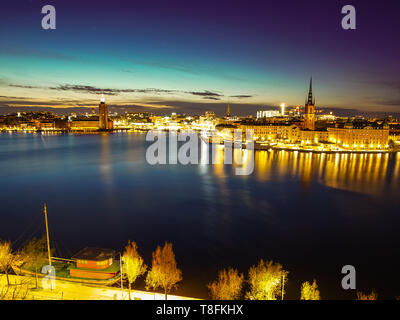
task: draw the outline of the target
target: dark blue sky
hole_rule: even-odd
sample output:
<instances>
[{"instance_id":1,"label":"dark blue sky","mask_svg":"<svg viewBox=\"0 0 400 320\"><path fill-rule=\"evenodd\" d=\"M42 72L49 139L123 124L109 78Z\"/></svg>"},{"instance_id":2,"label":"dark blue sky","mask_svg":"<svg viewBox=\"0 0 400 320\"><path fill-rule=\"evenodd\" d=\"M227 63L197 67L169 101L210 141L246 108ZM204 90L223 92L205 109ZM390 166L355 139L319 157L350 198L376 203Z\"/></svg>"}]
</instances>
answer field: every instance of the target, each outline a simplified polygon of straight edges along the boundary
<instances>
[{"instance_id":1,"label":"dark blue sky","mask_svg":"<svg viewBox=\"0 0 400 320\"><path fill-rule=\"evenodd\" d=\"M200 112L216 103L230 103L236 105L278 105L283 102L292 105L304 104L310 74L313 75L317 105L328 107L356 108L361 110L400 111L400 40L400 5L398 1L316 1L312 0L252 1L54 1L6 1L0 3L0 106L49 106L58 107L91 106L97 103L99 90L105 89L108 103L115 105L138 105L149 108L164 108L168 110L196 103ZM341 25L341 7L347 4L355 5L357 15L357 30L342 30ZM56 7L56 30L42 30L41 25L41 7L50 3Z\"/></svg>"}]
</instances>

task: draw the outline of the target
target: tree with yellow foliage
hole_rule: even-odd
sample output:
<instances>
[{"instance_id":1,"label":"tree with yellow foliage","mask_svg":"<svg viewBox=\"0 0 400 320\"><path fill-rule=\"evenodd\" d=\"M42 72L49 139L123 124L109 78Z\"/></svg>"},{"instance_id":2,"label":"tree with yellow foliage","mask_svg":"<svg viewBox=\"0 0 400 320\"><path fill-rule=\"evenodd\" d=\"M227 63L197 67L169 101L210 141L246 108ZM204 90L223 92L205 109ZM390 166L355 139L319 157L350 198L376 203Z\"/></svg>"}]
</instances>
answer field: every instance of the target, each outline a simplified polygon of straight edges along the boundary
<instances>
[{"instance_id":1,"label":"tree with yellow foliage","mask_svg":"<svg viewBox=\"0 0 400 320\"><path fill-rule=\"evenodd\" d=\"M11 244L11 242L5 241L0 241L0 271L5 273L6 274L7 282L7 286L11 285L10 284L9 277L9 272L12 267L13 263L17 260L18 256L18 254L13 254Z\"/></svg>"},{"instance_id":2,"label":"tree with yellow foliage","mask_svg":"<svg viewBox=\"0 0 400 320\"><path fill-rule=\"evenodd\" d=\"M320 293L319 289L318 291L318 286L315 279L314 279L312 284L311 284L307 281L302 284L301 291L301 300L321 300Z\"/></svg>"},{"instance_id":3,"label":"tree with yellow foliage","mask_svg":"<svg viewBox=\"0 0 400 320\"><path fill-rule=\"evenodd\" d=\"M370 294L366 294L362 292L357 292L357 300L377 300L378 296L378 295L373 289L372 292Z\"/></svg>"},{"instance_id":4,"label":"tree with yellow foliage","mask_svg":"<svg viewBox=\"0 0 400 320\"><path fill-rule=\"evenodd\" d=\"M33 268L35 274L35 278L36 288L38 288L38 272L43 266L47 264L48 255L47 250L46 242L46 238L44 237L38 239L34 238L28 242L22 250L21 253L22 258L25 262L24 266L28 268Z\"/></svg>"},{"instance_id":5,"label":"tree with yellow foliage","mask_svg":"<svg viewBox=\"0 0 400 320\"><path fill-rule=\"evenodd\" d=\"M137 243L129 241L126 247L122 257L123 264L122 269L123 275L127 278L129 286L129 300L131 300L131 288L132 284L136 281L139 276L143 275L146 271L147 267L144 263L143 258L139 254L137 250Z\"/></svg>"},{"instance_id":6,"label":"tree with yellow foliage","mask_svg":"<svg viewBox=\"0 0 400 320\"><path fill-rule=\"evenodd\" d=\"M246 294L246 298L252 300L277 300L280 296L282 300L285 293L284 286L287 281L287 277L289 272L284 270L281 264L266 260L265 261L261 259L258 265L252 266L249 270L248 276L248 280L250 287L250 291Z\"/></svg>"},{"instance_id":7,"label":"tree with yellow foliage","mask_svg":"<svg viewBox=\"0 0 400 320\"><path fill-rule=\"evenodd\" d=\"M148 288L152 287L153 288L161 287L164 291L165 295L165 300L167 300L167 295L170 290L175 287L178 282L182 280L182 274L181 270L177 268L177 264L175 259L175 255L171 243L166 242L162 249L159 245L154 253L153 251L152 268L148 273L146 279L146 287Z\"/></svg>"},{"instance_id":8,"label":"tree with yellow foliage","mask_svg":"<svg viewBox=\"0 0 400 320\"><path fill-rule=\"evenodd\" d=\"M217 280L213 282L208 285L212 299L217 300L235 300L240 298L241 291L243 286L244 278L243 274L239 274L238 270L230 268L227 270L225 269L219 272L219 275Z\"/></svg>"}]
</instances>

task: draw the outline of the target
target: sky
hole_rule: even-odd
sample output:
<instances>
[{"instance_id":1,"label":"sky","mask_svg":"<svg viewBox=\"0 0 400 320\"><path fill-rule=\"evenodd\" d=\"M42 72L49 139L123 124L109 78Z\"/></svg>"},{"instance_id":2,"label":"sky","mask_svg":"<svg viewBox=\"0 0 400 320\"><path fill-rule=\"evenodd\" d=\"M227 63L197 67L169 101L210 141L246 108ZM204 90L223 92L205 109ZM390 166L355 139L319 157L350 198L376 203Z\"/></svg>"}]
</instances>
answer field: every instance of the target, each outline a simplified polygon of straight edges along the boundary
<instances>
[{"instance_id":1,"label":"sky","mask_svg":"<svg viewBox=\"0 0 400 320\"><path fill-rule=\"evenodd\" d=\"M400 5L399 1L282 0L278 1L224 1L156 1L118 0L52 1L2 0L0 6L0 107L20 108L34 106L65 108L70 107L92 107L98 104L100 93L103 89L108 105L140 107L157 112L183 111L200 114L217 106L231 104L233 113L246 114L250 107L278 106L283 102L289 105L302 105L307 95L309 79L312 74L317 107L349 108L370 111L400 112ZM351 3L356 9L356 30L343 30L341 26L341 7ZM56 30L45 30L41 28L42 6L52 4L56 10Z\"/></svg>"}]
</instances>

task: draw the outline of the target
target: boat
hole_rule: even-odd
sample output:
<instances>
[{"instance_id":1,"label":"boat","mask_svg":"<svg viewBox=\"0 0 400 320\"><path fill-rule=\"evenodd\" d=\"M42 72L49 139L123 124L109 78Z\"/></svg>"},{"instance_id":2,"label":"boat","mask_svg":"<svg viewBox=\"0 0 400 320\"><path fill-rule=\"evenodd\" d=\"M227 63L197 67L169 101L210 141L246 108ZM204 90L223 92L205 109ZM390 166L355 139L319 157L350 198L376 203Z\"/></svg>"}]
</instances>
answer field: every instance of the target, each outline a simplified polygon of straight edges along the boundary
<instances>
[{"instance_id":1,"label":"boat","mask_svg":"<svg viewBox=\"0 0 400 320\"><path fill-rule=\"evenodd\" d=\"M53 279L64 281L79 283L84 284L88 284L103 285L110 286L120 281L120 277L119 274L112 278L108 279L92 279L73 277L67 274L63 276L58 275L60 270L65 270L66 264L62 263L58 269L55 265L56 275ZM23 265L20 267L14 265L12 268L15 274L20 275L27 276L31 276L35 277L35 272L24 267ZM47 274L42 273L38 272L38 278L44 278Z\"/></svg>"},{"instance_id":2,"label":"boat","mask_svg":"<svg viewBox=\"0 0 400 320\"><path fill-rule=\"evenodd\" d=\"M113 249L108 249L89 247L84 248L69 259L54 257L51 256L46 204L44 204L44 210L46 229L47 248L48 258L48 262L47 266L53 267L55 271L54 279L59 280L85 284L112 285L121 280L121 257L115 259L117 254ZM49 274L38 272L36 275L34 268L29 268L23 261L12 266L13 271L18 275L44 277ZM43 266L38 270L42 270Z\"/></svg>"}]
</instances>

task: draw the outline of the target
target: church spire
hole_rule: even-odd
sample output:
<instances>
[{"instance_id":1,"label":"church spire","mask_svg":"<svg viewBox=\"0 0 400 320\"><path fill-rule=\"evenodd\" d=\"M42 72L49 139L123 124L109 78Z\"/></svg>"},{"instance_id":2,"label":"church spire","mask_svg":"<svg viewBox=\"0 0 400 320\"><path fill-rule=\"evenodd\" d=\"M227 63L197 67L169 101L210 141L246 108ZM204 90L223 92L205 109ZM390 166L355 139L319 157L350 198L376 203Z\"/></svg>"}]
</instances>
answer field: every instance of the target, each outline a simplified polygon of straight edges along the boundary
<instances>
[{"instance_id":1,"label":"church spire","mask_svg":"<svg viewBox=\"0 0 400 320\"><path fill-rule=\"evenodd\" d=\"M226 117L230 117L231 116L230 109L230 105L228 104L227 110Z\"/></svg>"},{"instance_id":2,"label":"church spire","mask_svg":"<svg viewBox=\"0 0 400 320\"><path fill-rule=\"evenodd\" d=\"M315 104L315 100L313 99L312 88L312 75L310 79L310 84L308 98L307 104L309 105L313 105Z\"/></svg>"}]
</instances>

